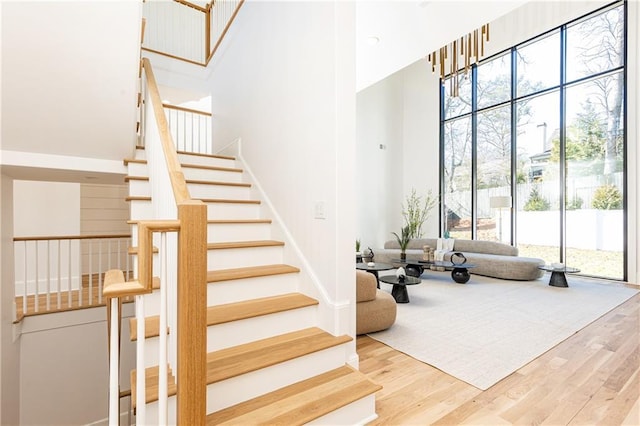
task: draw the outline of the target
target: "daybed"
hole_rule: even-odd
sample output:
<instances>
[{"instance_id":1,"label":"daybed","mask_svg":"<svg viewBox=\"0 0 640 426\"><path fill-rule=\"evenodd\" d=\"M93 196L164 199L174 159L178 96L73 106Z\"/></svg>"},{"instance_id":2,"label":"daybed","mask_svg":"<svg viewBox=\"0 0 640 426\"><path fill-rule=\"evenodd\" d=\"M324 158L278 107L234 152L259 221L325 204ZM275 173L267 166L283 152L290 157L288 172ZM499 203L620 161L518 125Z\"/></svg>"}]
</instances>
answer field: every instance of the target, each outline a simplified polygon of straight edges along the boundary
<instances>
[{"instance_id":1,"label":"daybed","mask_svg":"<svg viewBox=\"0 0 640 426\"><path fill-rule=\"evenodd\" d=\"M518 256L518 249L510 245L493 241L454 239L453 251L445 253L444 260L450 261L452 253L461 251L469 263L477 265L468 271L473 274L512 280L534 280L540 278L544 272L537 267L546 263L541 259ZM407 261L423 259L423 246L427 245L435 249L437 245L437 238L411 239L406 251ZM395 264L392 260L400 258L400 250L397 241L391 240L386 242L383 249L375 250L375 256L374 261Z\"/></svg>"}]
</instances>

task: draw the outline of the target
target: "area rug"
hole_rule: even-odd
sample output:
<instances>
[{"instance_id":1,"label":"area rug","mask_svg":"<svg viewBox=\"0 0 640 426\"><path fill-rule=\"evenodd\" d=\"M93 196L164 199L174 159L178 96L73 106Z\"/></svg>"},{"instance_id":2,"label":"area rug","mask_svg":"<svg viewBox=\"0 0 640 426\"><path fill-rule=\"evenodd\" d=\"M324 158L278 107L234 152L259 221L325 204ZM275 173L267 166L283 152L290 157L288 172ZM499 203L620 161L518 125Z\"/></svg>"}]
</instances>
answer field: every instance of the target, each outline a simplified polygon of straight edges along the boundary
<instances>
[{"instance_id":1,"label":"area rug","mask_svg":"<svg viewBox=\"0 0 640 426\"><path fill-rule=\"evenodd\" d=\"M548 274L539 280L526 282L499 280L473 275L467 284L454 283L449 273L427 271L422 276L422 284L407 287L411 303L399 304L395 325L385 331L368 334L373 338L483 390L487 389L636 294L637 290L610 283L568 276L569 289L548 286ZM384 290L390 291L392 286L381 283Z\"/></svg>"}]
</instances>

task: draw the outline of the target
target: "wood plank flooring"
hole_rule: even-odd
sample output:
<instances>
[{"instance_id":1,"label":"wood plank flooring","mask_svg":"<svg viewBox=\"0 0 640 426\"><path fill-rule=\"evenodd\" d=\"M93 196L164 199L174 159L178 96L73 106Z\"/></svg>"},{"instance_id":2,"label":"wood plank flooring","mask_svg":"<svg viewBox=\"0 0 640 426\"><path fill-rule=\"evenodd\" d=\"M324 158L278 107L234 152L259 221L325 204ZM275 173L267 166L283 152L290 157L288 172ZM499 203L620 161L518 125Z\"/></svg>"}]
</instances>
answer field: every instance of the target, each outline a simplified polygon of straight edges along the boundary
<instances>
[{"instance_id":1,"label":"wood plank flooring","mask_svg":"<svg viewBox=\"0 0 640 426\"><path fill-rule=\"evenodd\" d=\"M435 368L412 358L366 336L357 337L357 350L360 361L360 370L376 383L384 386L376 395L376 410L379 418L370 425L622 425L640 425L640 293L487 390L482 391Z\"/></svg>"}]
</instances>

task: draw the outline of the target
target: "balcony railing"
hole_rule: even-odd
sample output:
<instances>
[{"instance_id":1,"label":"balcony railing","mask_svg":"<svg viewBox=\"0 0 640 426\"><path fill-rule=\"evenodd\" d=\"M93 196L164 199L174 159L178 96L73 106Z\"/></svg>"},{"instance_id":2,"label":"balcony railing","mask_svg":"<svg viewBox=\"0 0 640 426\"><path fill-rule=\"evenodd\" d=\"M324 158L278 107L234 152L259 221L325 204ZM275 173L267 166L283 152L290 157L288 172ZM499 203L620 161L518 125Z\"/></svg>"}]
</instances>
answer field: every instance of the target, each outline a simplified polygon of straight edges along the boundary
<instances>
[{"instance_id":1,"label":"balcony railing","mask_svg":"<svg viewBox=\"0 0 640 426\"><path fill-rule=\"evenodd\" d=\"M166 113L170 131L177 150L186 152L204 154L213 154L212 137L212 114L210 113L168 104L163 104Z\"/></svg>"},{"instance_id":2,"label":"balcony railing","mask_svg":"<svg viewBox=\"0 0 640 426\"><path fill-rule=\"evenodd\" d=\"M220 0L208 2L203 6L184 0L167 1L163 0L148 0L144 3L143 12L146 24L142 49L199 65L206 66L212 58L239 10L245 0Z\"/></svg>"},{"instance_id":3,"label":"balcony railing","mask_svg":"<svg viewBox=\"0 0 640 426\"><path fill-rule=\"evenodd\" d=\"M123 270L127 278L131 277L133 265L128 251L131 244L131 236L124 235L93 235L14 237L16 320L21 320L24 316L58 311L78 309L103 305L102 292L105 272L115 268Z\"/></svg>"}]
</instances>

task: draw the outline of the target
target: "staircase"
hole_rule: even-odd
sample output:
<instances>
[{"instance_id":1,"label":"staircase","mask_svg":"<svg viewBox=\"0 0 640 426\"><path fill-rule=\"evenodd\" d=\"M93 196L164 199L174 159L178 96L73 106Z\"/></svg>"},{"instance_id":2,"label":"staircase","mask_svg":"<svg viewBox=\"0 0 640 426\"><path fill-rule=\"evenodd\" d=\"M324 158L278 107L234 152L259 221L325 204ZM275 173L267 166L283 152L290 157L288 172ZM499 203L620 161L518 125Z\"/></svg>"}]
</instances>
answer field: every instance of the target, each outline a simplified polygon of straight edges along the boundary
<instances>
[{"instance_id":1,"label":"staircase","mask_svg":"<svg viewBox=\"0 0 640 426\"><path fill-rule=\"evenodd\" d=\"M375 393L381 387L372 383L361 373L344 362L348 357L347 343L353 339L348 335L335 336L318 327L319 301L299 292L301 276L299 268L283 263L284 243L271 238L274 224L263 216L261 205L237 160L232 157L179 153L178 157L192 198L202 200L207 206L207 337L206 408L208 424L363 424L375 418ZM151 218L151 188L144 149L137 149L135 158L127 160L132 233L135 245L137 221ZM158 316L149 315L146 319L145 361L147 424L157 423L159 370L156 347L160 329ZM175 379L169 371L169 419L175 419ZM144 297L147 312L158 312L158 289ZM133 406L137 407L135 378L138 372L134 370L131 374ZM137 339L135 324L131 324L131 340Z\"/></svg>"}]
</instances>

